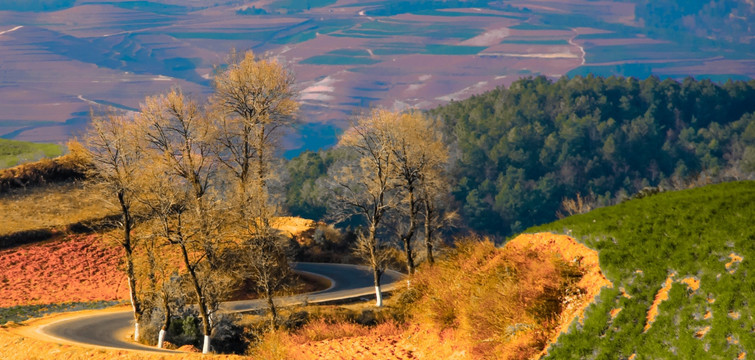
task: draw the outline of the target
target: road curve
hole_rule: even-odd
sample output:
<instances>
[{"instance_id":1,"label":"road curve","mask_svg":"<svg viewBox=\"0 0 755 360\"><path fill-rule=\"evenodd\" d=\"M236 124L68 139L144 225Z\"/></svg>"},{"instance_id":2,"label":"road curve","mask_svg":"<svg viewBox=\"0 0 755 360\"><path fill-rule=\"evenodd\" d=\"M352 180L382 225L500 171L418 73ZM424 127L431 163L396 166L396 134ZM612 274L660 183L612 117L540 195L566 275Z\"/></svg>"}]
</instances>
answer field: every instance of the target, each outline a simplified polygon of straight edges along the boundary
<instances>
[{"instance_id":1,"label":"road curve","mask_svg":"<svg viewBox=\"0 0 755 360\"><path fill-rule=\"evenodd\" d=\"M160 352L175 352L168 350L164 350L139 344L129 340L133 326L133 313L129 310L79 316L50 323L39 327L37 331L51 338L65 342L124 350L130 350ZM370 268L365 266L341 264L309 263L294 263L295 271L308 273L327 278L331 281L331 286L325 290L275 299L276 303L285 306L304 302L316 303L374 296L373 276ZM221 305L221 310L229 312L240 312L258 309L266 306L262 300L227 301ZM383 290L388 291L394 288L403 275L393 270L388 270L382 277Z\"/></svg>"}]
</instances>

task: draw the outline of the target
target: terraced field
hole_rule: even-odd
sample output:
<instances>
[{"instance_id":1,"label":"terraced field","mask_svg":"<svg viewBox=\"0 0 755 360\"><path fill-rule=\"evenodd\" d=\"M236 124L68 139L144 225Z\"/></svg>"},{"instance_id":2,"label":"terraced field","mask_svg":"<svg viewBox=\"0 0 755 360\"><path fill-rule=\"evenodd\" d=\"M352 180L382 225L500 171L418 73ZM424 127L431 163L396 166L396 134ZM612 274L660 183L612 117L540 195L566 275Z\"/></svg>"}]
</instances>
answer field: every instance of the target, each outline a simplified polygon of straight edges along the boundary
<instances>
[{"instance_id":1,"label":"terraced field","mask_svg":"<svg viewBox=\"0 0 755 360\"><path fill-rule=\"evenodd\" d=\"M197 97L210 92L213 67L222 63L230 48L250 49L288 64L296 74L302 103L302 130L317 133L316 137L292 133L285 141L290 153L332 145L339 130L347 125L350 114L370 106L428 108L508 84L523 76L543 74L552 77L590 73L644 76L651 74L675 77L693 75L717 80L755 77L753 50L745 47L723 49L699 43L676 42L648 36L634 18L634 4L626 2L575 0L489 2L476 0L454 2L432 1L412 2L385 0L371 2L340 0L177 1L173 0L136 1L96 0L63 1L45 0L46 8L0 3L0 138L61 143L80 132L87 122L90 107L112 106L135 111L144 97L178 86Z\"/></svg>"}]
</instances>

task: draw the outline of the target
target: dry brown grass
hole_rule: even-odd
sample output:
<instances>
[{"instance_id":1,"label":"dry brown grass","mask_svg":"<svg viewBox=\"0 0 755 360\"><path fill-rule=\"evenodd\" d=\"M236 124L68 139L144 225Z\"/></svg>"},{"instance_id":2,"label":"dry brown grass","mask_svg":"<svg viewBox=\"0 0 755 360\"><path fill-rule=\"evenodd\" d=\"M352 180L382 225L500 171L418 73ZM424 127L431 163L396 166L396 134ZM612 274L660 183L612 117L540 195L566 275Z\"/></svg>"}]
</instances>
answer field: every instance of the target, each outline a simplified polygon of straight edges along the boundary
<instances>
[{"instance_id":1,"label":"dry brown grass","mask_svg":"<svg viewBox=\"0 0 755 360\"><path fill-rule=\"evenodd\" d=\"M50 184L46 186L27 189L16 189L0 196L0 236L31 230L60 228L83 221L100 219L114 212L108 208L104 202L100 201L80 182L70 182L58 184Z\"/></svg>"},{"instance_id":2,"label":"dry brown grass","mask_svg":"<svg viewBox=\"0 0 755 360\"><path fill-rule=\"evenodd\" d=\"M5 169L0 170L0 194L8 191L12 189L33 187L52 183L63 182L79 179L83 179L90 163L82 145L74 140L70 140L67 145L69 152L70 153L53 159L44 159L34 162L28 163Z\"/></svg>"},{"instance_id":3,"label":"dry brown grass","mask_svg":"<svg viewBox=\"0 0 755 360\"><path fill-rule=\"evenodd\" d=\"M285 216L283 217L278 217L273 220L272 226L291 238L297 238L302 235L302 233L312 230L318 224L311 220L298 217Z\"/></svg>"},{"instance_id":4,"label":"dry brown grass","mask_svg":"<svg viewBox=\"0 0 755 360\"><path fill-rule=\"evenodd\" d=\"M547 345L581 313L603 286L611 285L599 271L597 253L567 237L548 234L523 235L500 249L489 242L462 242L453 255L432 268L423 268L412 281L412 288L394 296L386 302L395 317L410 316L407 324L399 326L389 320L369 329L345 320L332 321L316 320L290 335L275 333L266 338L261 347L270 356L275 348L281 358L302 359L332 358L337 359L381 358L388 359L486 359L526 359L541 356Z\"/></svg>"},{"instance_id":5,"label":"dry brown grass","mask_svg":"<svg viewBox=\"0 0 755 360\"><path fill-rule=\"evenodd\" d=\"M267 333L260 343L255 347L251 354L255 359L295 359L299 360L320 359L409 359L414 351L402 341L404 334L404 329L392 321L384 322L375 326L367 326L345 321L331 322L324 319L320 319L309 323L300 329L291 333L280 331Z\"/></svg>"},{"instance_id":6,"label":"dry brown grass","mask_svg":"<svg viewBox=\"0 0 755 360\"><path fill-rule=\"evenodd\" d=\"M559 331L560 316L582 292L575 285L581 277L578 268L564 261L567 254L559 254L556 249L543 251L526 239L514 241L502 249L498 249L490 241L458 243L455 253L449 260L443 261L433 268L425 269L415 277L416 289L425 295L414 306L417 314L414 321L419 335L415 343L420 352L437 354L441 357L485 358L498 359L530 358L539 354Z\"/></svg>"}]
</instances>

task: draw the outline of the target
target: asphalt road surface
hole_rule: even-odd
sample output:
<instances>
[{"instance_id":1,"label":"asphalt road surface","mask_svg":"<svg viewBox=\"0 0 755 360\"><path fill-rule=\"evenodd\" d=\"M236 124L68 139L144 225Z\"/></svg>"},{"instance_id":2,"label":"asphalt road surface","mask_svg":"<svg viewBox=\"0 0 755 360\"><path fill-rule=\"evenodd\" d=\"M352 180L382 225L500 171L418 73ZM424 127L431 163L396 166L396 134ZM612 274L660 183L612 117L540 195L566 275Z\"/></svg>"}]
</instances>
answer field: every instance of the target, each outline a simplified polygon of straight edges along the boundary
<instances>
[{"instance_id":1,"label":"asphalt road surface","mask_svg":"<svg viewBox=\"0 0 755 360\"><path fill-rule=\"evenodd\" d=\"M38 331L55 338L72 342L119 349L161 352L173 352L143 345L130 341L128 337L133 329L133 313L129 310L123 311L89 315L62 320L42 326ZM308 273L327 278L331 281L331 286L326 290L276 299L276 303L283 306L306 302L311 303L327 302L365 297L374 297L374 286L372 273L369 267L355 265L315 263L297 263L293 266L296 271ZM239 312L255 310L266 306L263 300L246 300L228 302L221 304L221 310L228 312ZM382 276L381 281L382 290L387 291L393 288L403 275L398 272L389 270Z\"/></svg>"}]
</instances>

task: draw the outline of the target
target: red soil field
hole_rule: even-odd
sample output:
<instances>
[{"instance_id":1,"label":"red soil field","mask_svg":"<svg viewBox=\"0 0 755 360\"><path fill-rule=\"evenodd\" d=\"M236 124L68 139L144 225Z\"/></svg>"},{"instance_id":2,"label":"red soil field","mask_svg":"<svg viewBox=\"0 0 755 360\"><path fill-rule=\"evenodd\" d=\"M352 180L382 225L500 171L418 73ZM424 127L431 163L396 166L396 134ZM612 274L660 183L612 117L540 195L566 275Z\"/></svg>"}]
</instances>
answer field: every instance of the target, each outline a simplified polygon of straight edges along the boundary
<instances>
[{"instance_id":1,"label":"red soil field","mask_svg":"<svg viewBox=\"0 0 755 360\"><path fill-rule=\"evenodd\" d=\"M71 235L42 243L0 250L0 286L2 293L0 300L0 307L8 307L16 305L48 304L52 303L126 299L128 295L128 291L125 274L119 267L122 251L119 247L106 245L99 235Z\"/></svg>"},{"instance_id":2,"label":"red soil field","mask_svg":"<svg viewBox=\"0 0 755 360\"><path fill-rule=\"evenodd\" d=\"M8 307L18 305L50 304L64 302L80 302L102 300L115 300L128 299L128 287L123 264L123 250L116 244L108 243L102 235L93 234L89 235L62 235L43 243L33 244L8 249L0 250L0 293L0 307ZM310 220L291 217L282 217L276 222L276 226L287 235L295 237L316 224ZM180 265L179 255L170 252L164 253ZM246 298L252 296L244 290L236 296ZM307 287L310 291L316 288Z\"/></svg>"}]
</instances>

